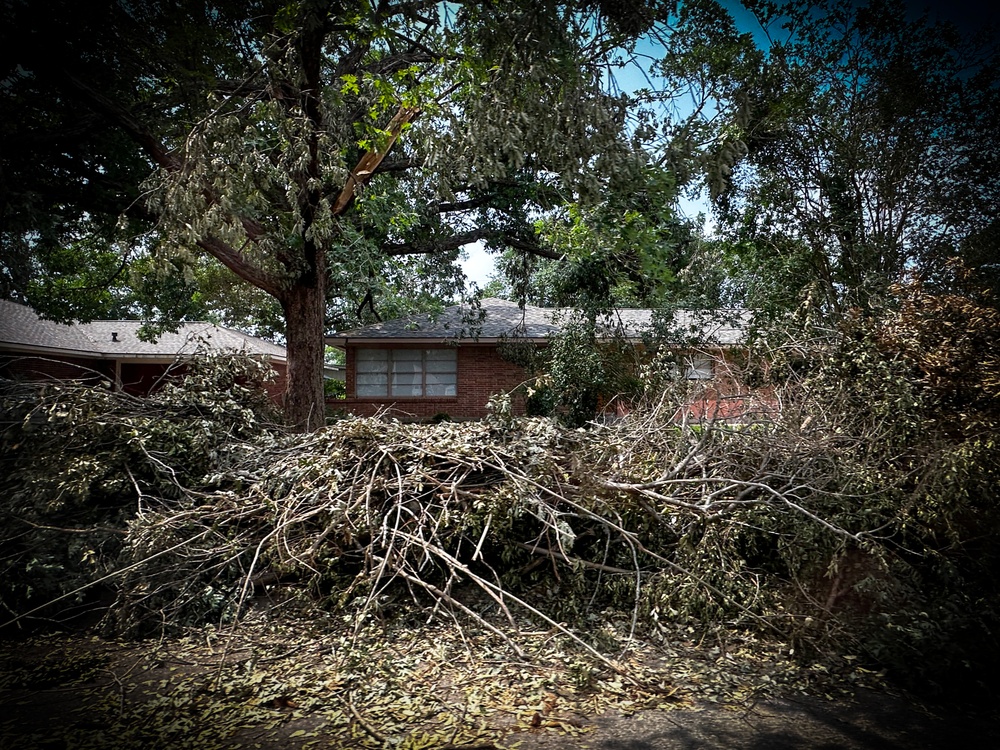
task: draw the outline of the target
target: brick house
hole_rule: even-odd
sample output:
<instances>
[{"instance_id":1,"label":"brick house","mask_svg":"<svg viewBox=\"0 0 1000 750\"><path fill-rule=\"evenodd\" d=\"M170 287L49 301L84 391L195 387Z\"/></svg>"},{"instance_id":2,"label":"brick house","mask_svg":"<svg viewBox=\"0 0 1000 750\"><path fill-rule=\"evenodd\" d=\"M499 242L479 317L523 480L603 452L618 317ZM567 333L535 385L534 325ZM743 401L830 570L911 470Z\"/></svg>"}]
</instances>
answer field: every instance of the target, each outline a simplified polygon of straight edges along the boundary
<instances>
[{"instance_id":1,"label":"brick house","mask_svg":"<svg viewBox=\"0 0 1000 750\"><path fill-rule=\"evenodd\" d=\"M286 355L284 347L206 322L184 322L176 333L164 332L154 343L140 340L137 335L142 322L134 320L104 320L68 325L42 319L30 308L13 302L0 300L0 377L38 380L51 379L67 379L98 382L108 380L115 388L134 395L146 395L152 391L170 368L179 373L179 361L196 353L199 348L243 353L266 358L278 375L267 387L272 399L279 402L284 391L286 378Z\"/></svg>"},{"instance_id":2,"label":"brick house","mask_svg":"<svg viewBox=\"0 0 1000 750\"><path fill-rule=\"evenodd\" d=\"M485 417L489 398L496 393L510 392L529 378L524 368L502 357L503 346L511 341L538 346L546 346L551 336L559 332L567 310L524 306L491 297L481 301L481 310L459 305L449 307L437 316L420 315L374 324L326 337L326 344L345 351L346 398L327 404L365 417L388 408L401 418L426 419L441 415L459 419ZM733 416L743 407L734 403L743 395L736 378L730 375L731 352L741 345L749 316L744 310L728 314L685 312L676 314L673 328L691 333L698 346L688 343L678 348L678 375L690 380L711 381L714 387L703 390L699 402L690 404L691 417ZM642 333L650 327L653 317L651 310L618 310L617 323L626 336L640 346ZM524 414L524 400L514 400L515 413Z\"/></svg>"}]
</instances>

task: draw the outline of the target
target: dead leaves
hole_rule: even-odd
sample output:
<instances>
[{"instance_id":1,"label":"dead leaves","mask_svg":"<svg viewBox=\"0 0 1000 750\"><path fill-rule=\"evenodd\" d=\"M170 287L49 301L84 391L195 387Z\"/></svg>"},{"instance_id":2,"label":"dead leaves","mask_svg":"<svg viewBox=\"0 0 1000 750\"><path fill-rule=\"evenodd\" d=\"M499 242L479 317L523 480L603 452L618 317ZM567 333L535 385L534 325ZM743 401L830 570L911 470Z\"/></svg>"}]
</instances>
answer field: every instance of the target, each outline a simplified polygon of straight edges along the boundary
<instances>
[{"instance_id":1,"label":"dead leaves","mask_svg":"<svg viewBox=\"0 0 1000 750\"><path fill-rule=\"evenodd\" d=\"M76 687L89 697L80 701L81 713L59 730L59 738L82 750L113 746L139 750L146 747L215 748L263 741L265 747L395 750L498 750L512 747L528 735L549 734L576 736L590 732L597 716L609 712L628 715L646 710L677 710L703 702L745 706L768 695L802 692L820 695L846 694L860 684L877 685L875 677L847 659L825 665L799 665L787 656L787 647L745 633L730 639L725 648L693 642L683 628L655 643L632 641L617 659L637 680L631 681L586 660L571 640L541 630L524 641L531 661L513 658L505 643L487 631L435 624L409 628L379 624L355 630L318 617L314 622L259 622L228 634L208 628L183 637L124 647L103 642L83 653L55 640L42 643L54 654L97 654L116 680ZM0 682L0 701L21 689L8 679ZM60 670L56 658L40 659L46 674ZM5 654L4 667L15 657Z\"/></svg>"}]
</instances>

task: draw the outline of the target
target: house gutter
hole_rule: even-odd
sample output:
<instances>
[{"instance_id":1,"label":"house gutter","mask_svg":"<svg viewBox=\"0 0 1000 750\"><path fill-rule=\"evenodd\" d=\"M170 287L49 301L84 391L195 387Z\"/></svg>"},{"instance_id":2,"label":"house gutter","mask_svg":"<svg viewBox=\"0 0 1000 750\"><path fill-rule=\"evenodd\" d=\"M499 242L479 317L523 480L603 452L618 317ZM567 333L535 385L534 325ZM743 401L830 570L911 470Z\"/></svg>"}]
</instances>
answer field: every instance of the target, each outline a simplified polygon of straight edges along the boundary
<instances>
[{"instance_id":1,"label":"house gutter","mask_svg":"<svg viewBox=\"0 0 1000 750\"><path fill-rule=\"evenodd\" d=\"M459 346L492 345L511 341L537 343L546 343L549 339L545 337L513 337L509 338L491 337L481 337L477 339L466 337L459 339L450 338L410 337L345 337L329 336L324 338L326 345L343 350L349 346L365 345L372 346L382 346L408 344L421 345L446 345Z\"/></svg>"},{"instance_id":2,"label":"house gutter","mask_svg":"<svg viewBox=\"0 0 1000 750\"><path fill-rule=\"evenodd\" d=\"M323 340L327 346L339 349L345 349L349 346L374 346L381 347L407 345L424 345L439 346L443 345L460 346L493 345L515 342L520 343L545 344L550 343L552 337L481 337L477 339L464 337L460 339L449 338L411 337L346 337L328 336ZM736 344L719 344L712 342L705 342L704 346L723 348L736 346ZM627 340L632 343L638 344L642 343L642 336L628 336Z\"/></svg>"}]
</instances>

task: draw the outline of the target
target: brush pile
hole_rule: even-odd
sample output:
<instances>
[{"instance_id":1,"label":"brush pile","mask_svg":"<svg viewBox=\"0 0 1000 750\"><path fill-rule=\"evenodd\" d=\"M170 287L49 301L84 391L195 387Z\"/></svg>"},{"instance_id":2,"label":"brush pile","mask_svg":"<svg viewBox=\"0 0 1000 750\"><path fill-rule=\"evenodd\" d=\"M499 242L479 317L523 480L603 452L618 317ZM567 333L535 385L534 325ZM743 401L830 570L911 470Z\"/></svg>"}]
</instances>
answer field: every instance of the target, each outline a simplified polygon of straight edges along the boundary
<instances>
[{"instance_id":1,"label":"brush pile","mask_svg":"<svg viewBox=\"0 0 1000 750\"><path fill-rule=\"evenodd\" d=\"M520 654L524 627L558 630L598 660L607 661L585 624L613 611L649 636L688 624L703 630L750 629L787 640L804 653L840 645L890 659L945 633L906 631L939 593L944 581L928 561L944 562L943 524L955 525L961 509L937 508L934 481L915 479L918 456L901 441L898 425L802 398L786 398L779 415L740 425L677 422L677 394L668 394L614 424L573 431L546 419L496 419L469 423L405 424L386 417L344 419L310 435L288 435L267 422L261 401L249 406L235 390L243 379L222 372L215 387L178 386L146 402L84 386L7 387L5 399L2 603L13 622L62 616L103 596L106 628L129 634L208 622L235 622L264 599L291 607L308 601L360 624L373 617L453 618L458 623L474 621ZM962 606L968 589L953 586L949 606Z\"/></svg>"}]
</instances>

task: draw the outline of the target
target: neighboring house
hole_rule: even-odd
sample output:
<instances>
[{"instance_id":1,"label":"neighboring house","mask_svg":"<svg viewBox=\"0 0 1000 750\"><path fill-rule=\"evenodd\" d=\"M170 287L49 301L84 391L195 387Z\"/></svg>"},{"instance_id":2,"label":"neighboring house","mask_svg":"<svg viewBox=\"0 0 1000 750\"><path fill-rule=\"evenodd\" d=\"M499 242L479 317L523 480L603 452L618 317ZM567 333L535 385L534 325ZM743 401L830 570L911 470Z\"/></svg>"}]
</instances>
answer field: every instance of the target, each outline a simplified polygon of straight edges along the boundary
<instances>
[{"instance_id":1,"label":"neighboring house","mask_svg":"<svg viewBox=\"0 0 1000 750\"><path fill-rule=\"evenodd\" d=\"M344 365L325 363L324 366L324 379L333 381L344 382L346 379L346 369Z\"/></svg>"},{"instance_id":2,"label":"neighboring house","mask_svg":"<svg viewBox=\"0 0 1000 750\"><path fill-rule=\"evenodd\" d=\"M487 415L487 402L492 395L513 390L529 378L523 368L501 357L501 347L510 340L543 347L560 329L567 310L525 306L490 297L481 301L481 312L466 306L451 306L437 316L420 315L371 325L326 337L326 344L346 351L346 398L330 404L366 416L389 407L402 417L429 418L441 414L454 418L480 418ZM735 311L728 314L683 312L676 314L671 328L685 334L684 340L699 342L679 347L679 375L692 380L715 380L719 385L705 403L691 404L692 417L721 416L732 419L746 404L734 405L735 399L744 397L735 379L727 376L729 352L741 345L749 317L747 311ZM643 332L650 328L653 316L651 310L620 310L616 321L627 337L639 344ZM516 413L524 413L522 398L514 403Z\"/></svg>"},{"instance_id":3,"label":"neighboring house","mask_svg":"<svg viewBox=\"0 0 1000 750\"><path fill-rule=\"evenodd\" d=\"M137 335L142 322L134 320L104 320L68 325L42 319L30 308L13 302L0 300L0 377L38 379L108 380L118 389L137 395L145 395L155 388L169 368L177 365L179 359L196 354L200 350L229 351L264 357L274 368L278 376L267 387L274 401L280 401L286 378L286 353L284 348L263 340L204 322L184 322L176 333L164 332L154 343L140 340Z\"/></svg>"}]
</instances>

